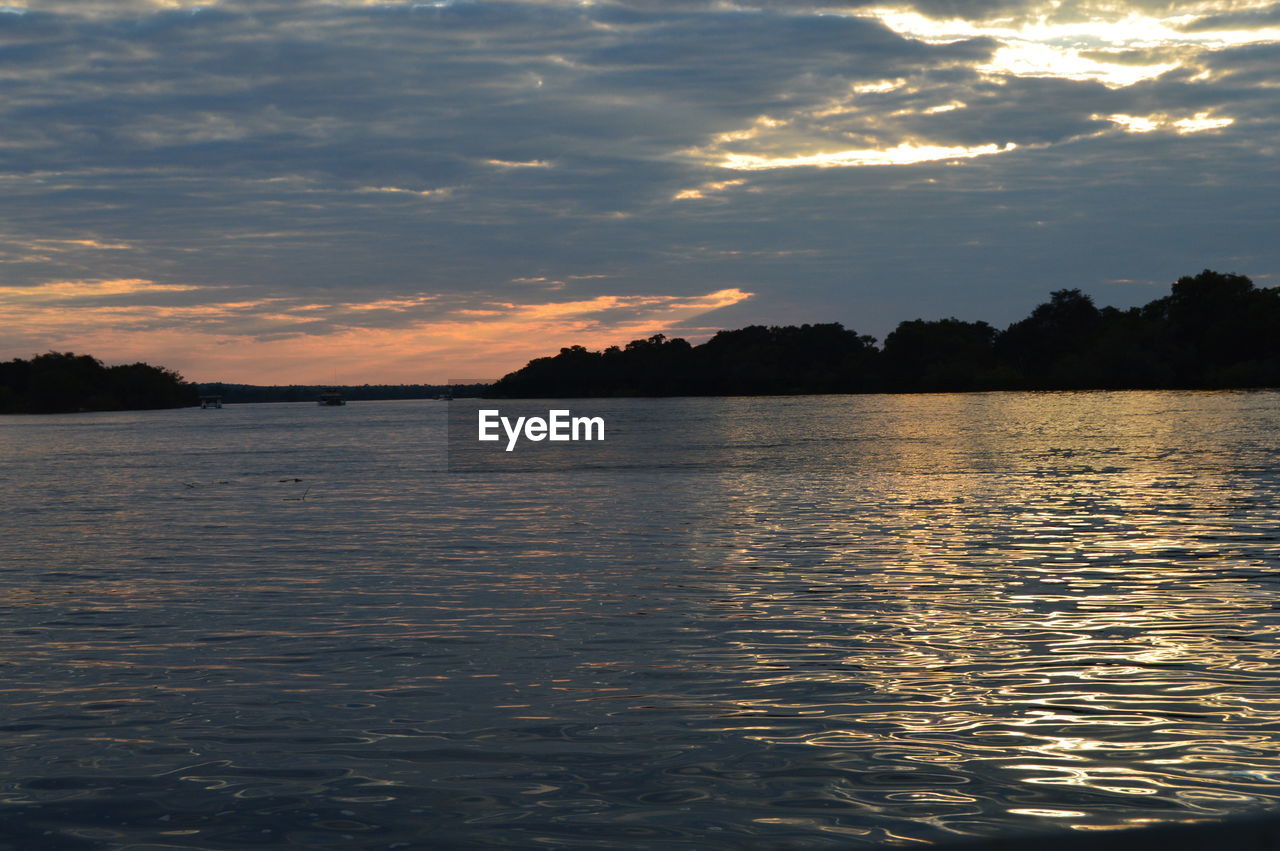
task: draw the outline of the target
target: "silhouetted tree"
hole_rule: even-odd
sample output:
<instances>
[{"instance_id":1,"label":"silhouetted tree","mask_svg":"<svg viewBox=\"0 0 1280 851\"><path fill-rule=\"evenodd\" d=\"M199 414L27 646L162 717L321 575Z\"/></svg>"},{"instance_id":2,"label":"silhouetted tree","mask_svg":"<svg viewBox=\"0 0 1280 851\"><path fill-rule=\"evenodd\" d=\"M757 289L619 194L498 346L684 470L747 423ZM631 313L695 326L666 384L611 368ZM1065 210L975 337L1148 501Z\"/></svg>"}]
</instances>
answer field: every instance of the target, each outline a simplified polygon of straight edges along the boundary
<instances>
[{"instance_id":1,"label":"silhouetted tree","mask_svg":"<svg viewBox=\"0 0 1280 851\"><path fill-rule=\"evenodd\" d=\"M965 322L954 318L903 322L889 335L881 352L871 337L859 335L837 323L796 326L755 326L719 332L698 347L659 335L595 353L574 345L554 357L536 359L491 387L490 396L697 395L944 391L999 389L1087 389L1280 386L1280 289L1257 289L1247 277L1208 271L1175 281L1168 296L1134 309L1099 308L1079 289L1056 290L1027 317L998 332L985 322Z\"/></svg>"},{"instance_id":2,"label":"silhouetted tree","mask_svg":"<svg viewBox=\"0 0 1280 851\"><path fill-rule=\"evenodd\" d=\"M1246 276L1204 270L1196 276L1183 277L1173 284L1171 294L1146 306L1148 318L1164 325L1166 345L1171 354L1179 384L1196 386L1254 386L1275 383L1280 374L1280 294L1274 289L1258 290Z\"/></svg>"},{"instance_id":3,"label":"silhouetted tree","mask_svg":"<svg viewBox=\"0 0 1280 851\"><path fill-rule=\"evenodd\" d=\"M660 333L643 340L633 340L620 350L614 347L604 351L601 365L608 379L612 395L634 396L663 395L673 392L689 392L689 371L692 346L685 340L678 338L670 339ZM673 381L679 386L672 389Z\"/></svg>"},{"instance_id":4,"label":"silhouetted tree","mask_svg":"<svg viewBox=\"0 0 1280 851\"><path fill-rule=\"evenodd\" d=\"M107 368L110 392L121 408L128 410L174 408L198 404L198 393L193 385L186 383L181 375L171 370L139 362L128 365L115 366Z\"/></svg>"},{"instance_id":5,"label":"silhouetted tree","mask_svg":"<svg viewBox=\"0 0 1280 851\"><path fill-rule=\"evenodd\" d=\"M1101 324L1089 354L1089 374L1095 379L1088 386L1100 389L1157 389L1174 387L1178 385L1164 327L1144 313L1144 308L1133 308L1123 311L1108 306L1100 312Z\"/></svg>"},{"instance_id":6,"label":"silhouetted tree","mask_svg":"<svg viewBox=\"0 0 1280 851\"><path fill-rule=\"evenodd\" d=\"M555 357L534 359L523 369L505 377L490 389L497 396L709 395L851 392L871 388L876 351L873 338L859 335L835 324L776 327L756 326L719 333L697 348L682 339L669 339L661 334L595 353L578 346L565 348Z\"/></svg>"},{"instance_id":7,"label":"silhouetted tree","mask_svg":"<svg viewBox=\"0 0 1280 851\"><path fill-rule=\"evenodd\" d=\"M108 368L92 356L70 353L50 352L33 357L30 361L18 359L0 364L0 413L62 413L67 412L180 407L198 404L198 394L194 385L188 383L176 372L142 363Z\"/></svg>"},{"instance_id":8,"label":"silhouetted tree","mask_svg":"<svg viewBox=\"0 0 1280 851\"><path fill-rule=\"evenodd\" d=\"M1101 314L1091 298L1077 289L1065 289L1052 292L1050 301L1037 306L1029 317L1010 326L995 339L996 355L1016 371L1022 386L1029 387L1059 389L1093 386L1100 378L1093 370L1094 359L1090 355L1101 326Z\"/></svg>"},{"instance_id":9,"label":"silhouetted tree","mask_svg":"<svg viewBox=\"0 0 1280 851\"><path fill-rule=\"evenodd\" d=\"M996 330L985 322L968 322L949 318L935 321L916 320L903 322L886 338L882 357L885 386L904 391L962 391L988 388L1008 378L999 374L994 345Z\"/></svg>"},{"instance_id":10,"label":"silhouetted tree","mask_svg":"<svg viewBox=\"0 0 1280 851\"><path fill-rule=\"evenodd\" d=\"M751 326L742 329L719 332L704 344L694 349L695 370L702 394L731 395L853 392L870 389L873 383L876 353L874 338L845 329L839 322L798 326Z\"/></svg>"}]
</instances>

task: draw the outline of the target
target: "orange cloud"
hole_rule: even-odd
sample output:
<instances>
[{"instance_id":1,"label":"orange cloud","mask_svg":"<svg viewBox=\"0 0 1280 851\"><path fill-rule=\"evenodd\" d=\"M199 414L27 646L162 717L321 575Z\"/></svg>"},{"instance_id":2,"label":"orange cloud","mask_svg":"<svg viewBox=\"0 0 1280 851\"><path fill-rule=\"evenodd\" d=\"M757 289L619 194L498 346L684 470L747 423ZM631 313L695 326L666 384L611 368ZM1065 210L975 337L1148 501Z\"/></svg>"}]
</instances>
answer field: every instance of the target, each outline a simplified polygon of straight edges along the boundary
<instances>
[{"instance_id":1,"label":"orange cloud","mask_svg":"<svg viewBox=\"0 0 1280 851\"><path fill-rule=\"evenodd\" d=\"M81 298L159 292L192 291L200 288L194 286L157 284L147 279L91 279L46 282L38 286L0 288L0 306L18 304L35 304Z\"/></svg>"},{"instance_id":2,"label":"orange cloud","mask_svg":"<svg viewBox=\"0 0 1280 851\"><path fill-rule=\"evenodd\" d=\"M191 379L255 383L440 383L458 376L499 376L572 343L599 348L660 332L703 314L743 301L753 294L732 287L699 296L607 295L572 301L533 304L483 303L389 328L360 326L361 317L375 311L407 314L425 308L438 297L429 295L332 305L272 299L174 307L157 305L83 306L65 303L67 297L194 288L157 286L146 281L70 282L28 289L42 292L42 299L33 302L16 290L0 290L0 322L19 332L0 357L27 356L49 348L90 353L110 363L143 360L177 369ZM323 322L315 333L300 333L299 324Z\"/></svg>"}]
</instances>

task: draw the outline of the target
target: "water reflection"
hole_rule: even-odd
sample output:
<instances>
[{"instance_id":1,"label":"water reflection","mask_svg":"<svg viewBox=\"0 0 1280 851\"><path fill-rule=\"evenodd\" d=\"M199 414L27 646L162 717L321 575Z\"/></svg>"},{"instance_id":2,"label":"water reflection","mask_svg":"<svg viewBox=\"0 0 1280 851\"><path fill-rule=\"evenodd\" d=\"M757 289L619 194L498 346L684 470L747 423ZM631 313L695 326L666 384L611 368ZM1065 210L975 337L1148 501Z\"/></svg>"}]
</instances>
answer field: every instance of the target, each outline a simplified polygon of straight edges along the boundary
<instances>
[{"instance_id":1,"label":"water reflection","mask_svg":"<svg viewBox=\"0 0 1280 851\"><path fill-rule=\"evenodd\" d=\"M1280 410L1274 394L1125 393L712 400L610 401L614 416L683 417L680 437L713 456L727 446L733 464L695 462L682 474L658 452L603 471L444 474L440 409L408 403L353 405L320 422L303 406L246 406L217 421L188 412L4 420L0 425L8 482L2 496L4 727L12 779L0 787L5 831L19 842L226 847L257 842L385 848L398 842L496 846L836 847L1002 834L1050 825L1079 830L1208 818L1277 804L1277 545L1273 530Z\"/></svg>"},{"instance_id":2,"label":"water reflection","mask_svg":"<svg viewBox=\"0 0 1280 851\"><path fill-rule=\"evenodd\" d=\"M1148 821L1163 809L1173 818L1275 801L1270 771L1277 750L1265 728L1276 721L1277 699L1267 686L1275 670L1274 574L1279 551L1259 516L1227 517L1220 494L1231 483L1230 507L1265 504L1274 483L1262 478L1232 482L1232 469L1210 469L1182 487L1195 493L1161 494L1162 474L1149 471L1058 477L1010 474L879 475L873 484L827 482L848 514L835 522L821 510L800 511L789 497L806 486L777 476L725 480L758 514L816 518L815 528L790 526L793 537L808 543L802 565L774 543L736 548L733 561L769 571L726 588L743 616L770 629L749 627L730 633L752 671L733 692L753 739L825 748L841 759L885 765L869 793L852 799L883 806L886 786L896 781L951 789L931 806L933 823L979 811L1068 820L1077 827ZM1006 446L1015 464L1031 453ZM964 766L959 775L936 771L939 766ZM961 438L951 448L977 456Z\"/></svg>"}]
</instances>

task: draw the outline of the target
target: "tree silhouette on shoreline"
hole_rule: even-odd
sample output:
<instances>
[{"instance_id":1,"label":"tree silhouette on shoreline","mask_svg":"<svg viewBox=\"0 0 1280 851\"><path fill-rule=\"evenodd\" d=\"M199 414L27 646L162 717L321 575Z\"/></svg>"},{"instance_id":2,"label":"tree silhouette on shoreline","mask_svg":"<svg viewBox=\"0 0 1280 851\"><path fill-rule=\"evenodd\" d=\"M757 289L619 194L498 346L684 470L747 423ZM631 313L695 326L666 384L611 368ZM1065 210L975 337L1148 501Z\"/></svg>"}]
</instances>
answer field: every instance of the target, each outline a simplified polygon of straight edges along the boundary
<instances>
[{"instance_id":1,"label":"tree silhouette on shoreline","mask_svg":"<svg viewBox=\"0 0 1280 851\"><path fill-rule=\"evenodd\" d=\"M1134 309L1098 308L1090 296L1077 289L1059 289L1024 318L999 331L987 323L951 319L903 321L885 338L884 346L837 323L794 326L755 326L719 332L700 346L660 335L595 352L580 346L563 347L557 355L535 359L490 387L489 396L511 398L700 395L769 395L814 393L1106 389L1200 389L1280 386L1280 288L1257 289L1248 277L1206 270L1174 281L1170 294Z\"/></svg>"},{"instance_id":2,"label":"tree silhouette on shoreline","mask_svg":"<svg viewBox=\"0 0 1280 851\"><path fill-rule=\"evenodd\" d=\"M107 367L94 357L66 352L49 352L27 360L17 359L0 363L0 413L55 413L174 408L198 404L198 389L172 370L141 363Z\"/></svg>"}]
</instances>

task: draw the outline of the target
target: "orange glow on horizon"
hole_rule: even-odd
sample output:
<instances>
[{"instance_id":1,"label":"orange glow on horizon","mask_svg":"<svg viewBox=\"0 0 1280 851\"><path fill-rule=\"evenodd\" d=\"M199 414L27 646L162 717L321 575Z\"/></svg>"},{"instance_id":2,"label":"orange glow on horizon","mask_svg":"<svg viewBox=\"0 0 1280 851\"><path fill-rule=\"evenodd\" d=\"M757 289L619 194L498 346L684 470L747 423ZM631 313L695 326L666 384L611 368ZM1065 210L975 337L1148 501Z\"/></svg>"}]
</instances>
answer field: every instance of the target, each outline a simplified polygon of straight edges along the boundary
<instances>
[{"instance_id":1,"label":"orange glow on horizon","mask_svg":"<svg viewBox=\"0 0 1280 851\"><path fill-rule=\"evenodd\" d=\"M553 355L563 346L582 345L596 349L659 333L702 314L743 301L753 294L732 287L699 296L607 295L571 301L525 304L484 302L416 320L411 315L430 306L438 297L427 294L334 305L278 298L190 305L96 304L97 297L190 291L200 288L132 280L57 283L34 288L0 289L0 322L19 332L0 354L0 359L30 356L49 349L90 354L108 363L143 361L175 369L191 380L259 384L442 383L457 376L501 377L537 357ZM397 327L368 327L352 323L373 312L405 317Z\"/></svg>"}]
</instances>

